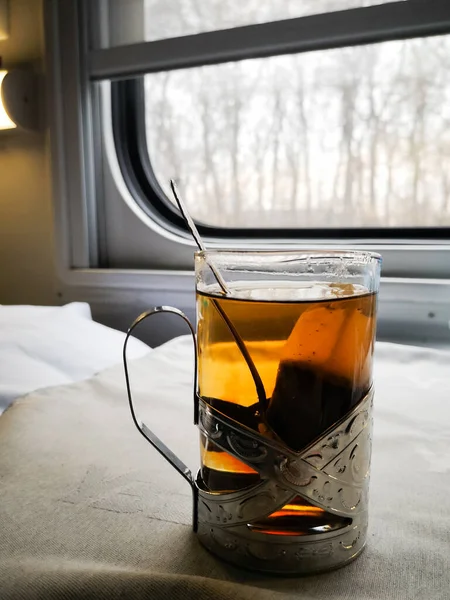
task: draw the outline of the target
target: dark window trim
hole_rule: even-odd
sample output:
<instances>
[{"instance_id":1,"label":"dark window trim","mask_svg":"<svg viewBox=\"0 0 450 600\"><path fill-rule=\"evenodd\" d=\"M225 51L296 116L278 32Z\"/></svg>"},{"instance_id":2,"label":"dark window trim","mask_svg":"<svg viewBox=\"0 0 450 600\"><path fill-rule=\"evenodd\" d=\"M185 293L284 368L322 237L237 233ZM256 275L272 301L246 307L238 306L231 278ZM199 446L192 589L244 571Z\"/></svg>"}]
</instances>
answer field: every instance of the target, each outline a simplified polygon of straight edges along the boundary
<instances>
[{"instance_id":1,"label":"dark window trim","mask_svg":"<svg viewBox=\"0 0 450 600\"><path fill-rule=\"evenodd\" d=\"M447 34L450 30L450 3L446 0L407 0L351 9L347 9L259 24L247 25L171 38L91 50L88 59L89 76L92 80L115 79L134 77L148 73L249 59L382 42L392 40Z\"/></svg>"},{"instance_id":2,"label":"dark window trim","mask_svg":"<svg viewBox=\"0 0 450 600\"><path fill-rule=\"evenodd\" d=\"M150 217L167 230L183 237L191 238L183 219L175 207L167 198L159 184L152 168L145 133L145 97L143 77L111 82L112 119L115 147L122 175L135 201ZM367 228L275 228L271 229L255 228L223 228L197 223L199 231L205 238L252 240L262 239L283 240L328 240L332 239L359 240L363 239L365 244L372 241L387 240L450 240L450 227Z\"/></svg>"}]
</instances>

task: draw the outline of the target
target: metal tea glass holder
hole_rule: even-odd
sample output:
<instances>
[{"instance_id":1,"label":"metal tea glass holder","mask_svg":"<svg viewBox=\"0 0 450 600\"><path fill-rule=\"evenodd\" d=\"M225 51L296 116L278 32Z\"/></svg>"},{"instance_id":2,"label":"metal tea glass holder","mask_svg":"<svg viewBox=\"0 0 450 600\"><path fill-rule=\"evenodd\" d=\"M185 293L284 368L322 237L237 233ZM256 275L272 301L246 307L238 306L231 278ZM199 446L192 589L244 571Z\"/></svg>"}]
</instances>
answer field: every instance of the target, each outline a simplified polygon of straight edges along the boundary
<instances>
[{"instance_id":1,"label":"metal tea glass holder","mask_svg":"<svg viewBox=\"0 0 450 600\"><path fill-rule=\"evenodd\" d=\"M185 314L176 308L163 306L145 312L135 320L128 331L124 344L123 355L126 385L130 409L135 426L146 439L180 474L191 485L193 502L193 529L204 546L224 560L249 569L280 574L309 574L337 568L350 562L360 554L365 545L368 519L368 494L371 448L373 387L352 410L300 452L295 452L282 443L268 438L220 413L197 394L197 346L194 328ZM194 423L207 438L223 451L249 466L261 476L257 484L238 491L227 493L210 492L205 486L200 471L195 478L189 469L137 416L133 405L126 354L128 340L133 331L142 321L158 313L172 313L182 318L188 324L195 350L194 379ZM280 535L255 531L253 525L293 501L298 496L319 509L347 519L348 524L339 529L303 535ZM231 332L252 374L262 409L267 401L259 375L236 331L232 327ZM229 327L227 316L222 315Z\"/></svg>"}]
</instances>

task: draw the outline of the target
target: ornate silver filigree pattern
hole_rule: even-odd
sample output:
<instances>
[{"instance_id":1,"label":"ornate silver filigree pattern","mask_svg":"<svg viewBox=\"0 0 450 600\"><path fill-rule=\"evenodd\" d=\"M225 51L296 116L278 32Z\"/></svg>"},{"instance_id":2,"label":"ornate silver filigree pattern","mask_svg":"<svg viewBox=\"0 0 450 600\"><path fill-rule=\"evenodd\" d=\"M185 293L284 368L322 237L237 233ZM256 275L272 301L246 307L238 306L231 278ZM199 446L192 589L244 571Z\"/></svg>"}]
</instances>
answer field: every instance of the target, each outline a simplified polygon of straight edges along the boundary
<instances>
[{"instance_id":1,"label":"ornate silver filigree pattern","mask_svg":"<svg viewBox=\"0 0 450 600\"><path fill-rule=\"evenodd\" d=\"M213 494L201 489L201 482L198 477L197 484L199 488L199 520L209 524L219 525L226 527L249 523L266 517L291 501L295 496L291 490L281 488L274 480L264 480L258 485L235 492L224 494Z\"/></svg>"},{"instance_id":2,"label":"ornate silver filigree pattern","mask_svg":"<svg viewBox=\"0 0 450 600\"><path fill-rule=\"evenodd\" d=\"M199 405L199 428L207 436L211 438L218 447L242 461L260 474L262 478L276 482L281 490L289 490L321 508L344 517L351 516L366 509L369 480L368 469L370 458L371 420L369 416L372 404L372 391L332 430L328 430L322 438L300 453L296 453L274 441L268 439L220 414L201 399ZM315 465L311 464L311 457L320 454L321 458L315 460ZM249 496L254 492L252 487L246 492ZM226 501L226 494L220 496Z\"/></svg>"},{"instance_id":3,"label":"ornate silver filigree pattern","mask_svg":"<svg viewBox=\"0 0 450 600\"><path fill-rule=\"evenodd\" d=\"M246 526L227 528L212 525L199 521L198 535L201 542L211 551L223 559L251 569L283 574L307 574L324 571L342 566L357 557L364 548L367 529L367 511L355 517L350 525L336 532L305 536L279 536L253 532Z\"/></svg>"},{"instance_id":4,"label":"ornate silver filigree pattern","mask_svg":"<svg viewBox=\"0 0 450 600\"><path fill-rule=\"evenodd\" d=\"M352 411L303 451L296 453L274 440L268 439L254 431L233 421L217 411L200 399L199 404L199 429L221 449L245 463L261 475L261 483L237 492L221 494L208 492L202 486L201 477L197 479L199 498L199 526L198 533L203 544L215 553L228 560L253 569L289 573L305 573L330 569L344 564L359 554L365 545L367 522L367 508L371 443L373 392L371 389ZM271 535L252 530L251 525L268 516L293 500L298 495L310 503L327 511L349 519L349 524L335 531L299 536L283 536Z\"/></svg>"}]
</instances>

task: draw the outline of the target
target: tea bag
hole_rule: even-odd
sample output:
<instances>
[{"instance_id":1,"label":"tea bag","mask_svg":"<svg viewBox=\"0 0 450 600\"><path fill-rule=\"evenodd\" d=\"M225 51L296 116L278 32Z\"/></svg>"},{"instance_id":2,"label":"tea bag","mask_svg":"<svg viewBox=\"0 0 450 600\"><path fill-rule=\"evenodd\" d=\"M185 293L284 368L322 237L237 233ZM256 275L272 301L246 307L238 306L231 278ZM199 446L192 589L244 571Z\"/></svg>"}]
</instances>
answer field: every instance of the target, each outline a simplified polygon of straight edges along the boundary
<instances>
[{"instance_id":1,"label":"tea bag","mask_svg":"<svg viewBox=\"0 0 450 600\"><path fill-rule=\"evenodd\" d=\"M362 395L370 386L373 334L374 320L370 314L365 314L363 307L364 299L361 299L357 308L347 312L346 318L335 345L324 366L328 374L347 379L354 389L354 395Z\"/></svg>"},{"instance_id":2,"label":"tea bag","mask_svg":"<svg viewBox=\"0 0 450 600\"><path fill-rule=\"evenodd\" d=\"M296 451L300 451L346 413L351 406L352 394L352 380L350 374L353 359L345 354L349 350L345 333L354 311L350 303L344 301L306 310L299 318L286 343L282 353L273 394L266 415L267 423L283 442ZM341 363L336 356L344 358Z\"/></svg>"}]
</instances>

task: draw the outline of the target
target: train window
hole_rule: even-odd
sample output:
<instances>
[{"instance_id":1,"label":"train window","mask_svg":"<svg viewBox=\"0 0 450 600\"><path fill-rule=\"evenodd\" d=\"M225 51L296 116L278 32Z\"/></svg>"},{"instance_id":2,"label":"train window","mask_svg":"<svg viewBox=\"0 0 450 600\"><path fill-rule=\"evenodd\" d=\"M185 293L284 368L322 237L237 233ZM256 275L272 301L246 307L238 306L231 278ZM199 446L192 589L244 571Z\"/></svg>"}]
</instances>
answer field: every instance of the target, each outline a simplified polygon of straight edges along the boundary
<instances>
[{"instance_id":1,"label":"train window","mask_svg":"<svg viewBox=\"0 0 450 600\"><path fill-rule=\"evenodd\" d=\"M112 99L115 119L115 139L119 156L129 155L120 165L127 181L135 181L133 192L142 208L167 225L182 226L172 201L168 179L177 178L190 211L206 235L280 239L288 237L397 239L445 238L450 224L450 180L446 163L450 145L447 100L450 93L448 53L450 42L433 12L417 1L335 0L239 3L233 0L198 3L191 0L134 0L131 4L110 0L107 13L101 11L108 33L94 51L94 76L114 79ZM225 60L234 57L233 45L238 46L239 60ZM268 32L265 47L261 27ZM291 41L283 44L285 31ZM129 74L140 75L130 81Z\"/></svg>"},{"instance_id":2,"label":"train window","mask_svg":"<svg viewBox=\"0 0 450 600\"><path fill-rule=\"evenodd\" d=\"M52 2L53 35L46 37L58 62L59 79L55 79L54 98L65 98L55 116L64 163L55 171L60 179L64 176L63 211L68 236L67 261L74 267L189 269L192 264L192 241L169 193L169 178L177 179L188 206L210 247L340 246L359 246L383 253L385 277L450 278L450 178L446 164L450 151L448 101L450 94L450 5L447 0L322 0L258 1L214 0L204 3L193 0L79 0L68 5Z\"/></svg>"}]
</instances>

